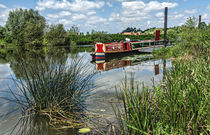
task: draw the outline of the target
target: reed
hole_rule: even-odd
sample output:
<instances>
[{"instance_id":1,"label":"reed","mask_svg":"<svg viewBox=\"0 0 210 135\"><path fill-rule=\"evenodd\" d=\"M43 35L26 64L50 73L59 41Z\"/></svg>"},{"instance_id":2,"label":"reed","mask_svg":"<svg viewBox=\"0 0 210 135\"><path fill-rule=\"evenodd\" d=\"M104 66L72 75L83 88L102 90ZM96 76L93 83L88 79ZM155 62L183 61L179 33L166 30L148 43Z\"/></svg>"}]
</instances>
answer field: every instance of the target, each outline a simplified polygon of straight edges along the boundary
<instances>
[{"instance_id":1,"label":"reed","mask_svg":"<svg viewBox=\"0 0 210 135\"><path fill-rule=\"evenodd\" d=\"M81 58L76 58L64 60L54 61L50 58L45 58L44 60L36 56L36 60L32 62L27 60L23 60L18 64L19 70L17 71L20 76L21 74L21 79L13 78L16 88L15 92L11 88L11 92L15 100L25 113L33 112L45 115L49 117L51 121L51 125L55 126L60 123L70 127L74 127L79 126L78 119L84 116L82 112L85 108L85 99L88 95L91 79L94 75L93 71L90 70L87 63L84 63Z\"/></svg>"},{"instance_id":2,"label":"reed","mask_svg":"<svg viewBox=\"0 0 210 135\"><path fill-rule=\"evenodd\" d=\"M140 89L139 85L134 83L133 78L129 84L126 80L123 84L120 92L117 92L119 98L123 100L122 107L124 109L121 109L120 104L114 106L113 108L121 130L121 134L201 134L208 134L210 130L210 118L209 114L210 108L210 84L210 66L209 62L204 59L199 58L192 61L176 63L171 70L167 74L167 78L161 86L155 87L152 90L144 87Z\"/></svg>"}]
</instances>

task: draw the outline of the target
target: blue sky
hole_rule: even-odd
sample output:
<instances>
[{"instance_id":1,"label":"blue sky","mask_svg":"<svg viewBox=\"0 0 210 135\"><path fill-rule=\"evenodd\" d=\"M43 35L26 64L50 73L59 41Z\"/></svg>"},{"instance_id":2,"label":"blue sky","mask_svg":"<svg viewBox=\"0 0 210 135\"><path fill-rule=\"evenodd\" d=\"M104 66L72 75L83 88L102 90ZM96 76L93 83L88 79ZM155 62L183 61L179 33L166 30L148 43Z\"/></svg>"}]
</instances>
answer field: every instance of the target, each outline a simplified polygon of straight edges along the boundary
<instances>
[{"instance_id":1,"label":"blue sky","mask_svg":"<svg viewBox=\"0 0 210 135\"><path fill-rule=\"evenodd\" d=\"M163 27L163 15L165 6L169 7L169 12L168 23L169 27L182 25L186 20L189 17L202 15L202 21L210 24L210 0L0 0L0 25L4 25L8 17L9 11L19 8L29 9L31 8L39 11L41 15L45 17L48 24L55 24L62 23L68 30L71 26L75 25L79 28L81 32L85 32L90 31L93 29L99 31L106 31L110 33L117 33L128 27L133 27L140 28L144 30L150 27Z\"/></svg>"}]
</instances>

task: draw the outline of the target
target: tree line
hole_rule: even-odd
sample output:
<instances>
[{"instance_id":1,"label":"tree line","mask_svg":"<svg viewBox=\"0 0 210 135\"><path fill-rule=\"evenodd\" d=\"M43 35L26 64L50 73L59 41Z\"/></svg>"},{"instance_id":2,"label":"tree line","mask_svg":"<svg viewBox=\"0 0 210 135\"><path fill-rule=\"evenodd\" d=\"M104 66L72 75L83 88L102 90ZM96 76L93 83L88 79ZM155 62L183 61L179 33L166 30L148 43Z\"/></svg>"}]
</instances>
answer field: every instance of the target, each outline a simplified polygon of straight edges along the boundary
<instances>
[{"instance_id":1,"label":"tree line","mask_svg":"<svg viewBox=\"0 0 210 135\"><path fill-rule=\"evenodd\" d=\"M157 28L152 28L144 30L144 31L140 29L129 27L121 32L139 32L144 33L138 36L132 35L122 35L121 33L115 34L109 34L104 31L98 31L92 30L92 32L87 32L86 35L80 32L78 27L72 26L69 30L65 30L63 25L61 24L52 25L48 25L45 18L39 14L39 12L32 9L27 10L27 9L23 10L22 8L11 11L10 12L5 26L0 26L0 44L10 44L18 46L25 46L29 47L31 46L35 46L39 47L44 45L61 46L79 45L92 44L96 42L117 42L125 40L125 38L129 38L132 40L136 39L143 40L150 39L154 39L154 34L156 29L161 29L161 38L163 38L163 29ZM177 31L179 27L172 27L174 28L169 28L168 33L168 38L171 40L175 39ZM208 26L204 23L202 23L201 27L205 27Z\"/></svg>"}]
</instances>

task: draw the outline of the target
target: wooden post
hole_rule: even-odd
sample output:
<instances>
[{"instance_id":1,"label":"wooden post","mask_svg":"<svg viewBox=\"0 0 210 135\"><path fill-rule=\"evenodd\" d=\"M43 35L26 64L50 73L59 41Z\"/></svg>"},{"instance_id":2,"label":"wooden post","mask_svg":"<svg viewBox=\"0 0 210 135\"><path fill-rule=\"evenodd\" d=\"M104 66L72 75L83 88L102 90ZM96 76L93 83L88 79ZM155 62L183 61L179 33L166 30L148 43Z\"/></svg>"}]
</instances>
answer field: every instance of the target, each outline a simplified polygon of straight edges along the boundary
<instances>
[{"instance_id":1,"label":"wooden post","mask_svg":"<svg viewBox=\"0 0 210 135\"><path fill-rule=\"evenodd\" d=\"M164 44L166 48L167 42L167 17L168 11L168 7L165 7L165 11L164 22Z\"/></svg>"},{"instance_id":2,"label":"wooden post","mask_svg":"<svg viewBox=\"0 0 210 135\"><path fill-rule=\"evenodd\" d=\"M201 15L199 15L199 19L198 28L200 28L201 20Z\"/></svg>"}]
</instances>

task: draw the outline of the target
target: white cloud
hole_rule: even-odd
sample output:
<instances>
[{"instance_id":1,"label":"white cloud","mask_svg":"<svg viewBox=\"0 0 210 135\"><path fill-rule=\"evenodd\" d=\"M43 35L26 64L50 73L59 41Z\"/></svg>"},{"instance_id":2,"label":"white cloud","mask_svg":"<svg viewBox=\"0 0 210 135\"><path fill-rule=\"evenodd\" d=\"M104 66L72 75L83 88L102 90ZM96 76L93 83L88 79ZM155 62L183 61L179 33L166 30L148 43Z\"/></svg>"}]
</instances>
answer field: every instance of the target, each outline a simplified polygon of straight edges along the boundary
<instances>
[{"instance_id":1,"label":"white cloud","mask_svg":"<svg viewBox=\"0 0 210 135\"><path fill-rule=\"evenodd\" d=\"M150 15L149 11L150 12L155 11L157 10L161 10L165 8L163 7L173 8L179 5L176 3L163 2L161 3L157 1L150 1L149 3L145 3L142 1L133 1L131 2L122 2L122 15L125 17L135 17L148 18Z\"/></svg>"},{"instance_id":2,"label":"white cloud","mask_svg":"<svg viewBox=\"0 0 210 135\"><path fill-rule=\"evenodd\" d=\"M74 21L83 20L87 18L84 14L74 14L72 17L73 22Z\"/></svg>"},{"instance_id":3,"label":"white cloud","mask_svg":"<svg viewBox=\"0 0 210 135\"><path fill-rule=\"evenodd\" d=\"M210 23L210 13L206 13L202 15L202 21L204 21L208 23Z\"/></svg>"},{"instance_id":4,"label":"white cloud","mask_svg":"<svg viewBox=\"0 0 210 135\"><path fill-rule=\"evenodd\" d=\"M88 17L87 23L90 24L102 24L100 23L105 24L107 21L107 19L97 16L93 16L89 18Z\"/></svg>"},{"instance_id":5,"label":"white cloud","mask_svg":"<svg viewBox=\"0 0 210 135\"><path fill-rule=\"evenodd\" d=\"M207 9L210 9L210 3L207 7Z\"/></svg>"},{"instance_id":6,"label":"white cloud","mask_svg":"<svg viewBox=\"0 0 210 135\"><path fill-rule=\"evenodd\" d=\"M91 11L87 12L87 15L95 15L97 13L94 11Z\"/></svg>"},{"instance_id":7,"label":"white cloud","mask_svg":"<svg viewBox=\"0 0 210 135\"><path fill-rule=\"evenodd\" d=\"M163 12L159 12L154 15L157 17L163 17L164 15L164 13Z\"/></svg>"},{"instance_id":8,"label":"white cloud","mask_svg":"<svg viewBox=\"0 0 210 135\"><path fill-rule=\"evenodd\" d=\"M182 14L178 14L174 16L175 19L184 17L184 15Z\"/></svg>"},{"instance_id":9,"label":"white cloud","mask_svg":"<svg viewBox=\"0 0 210 135\"><path fill-rule=\"evenodd\" d=\"M109 17L109 21L114 22L121 22L121 18L119 13L114 13Z\"/></svg>"},{"instance_id":10,"label":"white cloud","mask_svg":"<svg viewBox=\"0 0 210 135\"><path fill-rule=\"evenodd\" d=\"M1 4L0 3L0 8L7 8L5 5Z\"/></svg>"},{"instance_id":11,"label":"white cloud","mask_svg":"<svg viewBox=\"0 0 210 135\"><path fill-rule=\"evenodd\" d=\"M61 24L62 24L66 27L68 27L72 25L74 23L70 20L64 19L62 19L57 22Z\"/></svg>"},{"instance_id":12,"label":"white cloud","mask_svg":"<svg viewBox=\"0 0 210 135\"><path fill-rule=\"evenodd\" d=\"M178 4L177 3L163 2L161 3L157 1L152 1L150 2L146 5L145 11L146 9L146 11L159 10L166 8L164 7L173 8L178 6Z\"/></svg>"},{"instance_id":13,"label":"white cloud","mask_svg":"<svg viewBox=\"0 0 210 135\"><path fill-rule=\"evenodd\" d=\"M106 2L106 3L108 7L112 7L114 6L110 3L112 2Z\"/></svg>"},{"instance_id":14,"label":"white cloud","mask_svg":"<svg viewBox=\"0 0 210 135\"><path fill-rule=\"evenodd\" d=\"M197 13L197 9L193 9L191 10L185 10L184 13L189 14L193 14Z\"/></svg>"},{"instance_id":15,"label":"white cloud","mask_svg":"<svg viewBox=\"0 0 210 135\"><path fill-rule=\"evenodd\" d=\"M89 10L97 8L98 9L104 6L104 2L102 1L97 1L93 2L95 1L81 0L75 0L71 2L66 0L60 0L62 1L56 0L41 0L37 2L37 4L36 9L40 11L42 11L46 9L57 9L70 10L76 12L85 12Z\"/></svg>"},{"instance_id":16,"label":"white cloud","mask_svg":"<svg viewBox=\"0 0 210 135\"><path fill-rule=\"evenodd\" d=\"M169 14L169 19L177 19L184 18L184 14L171 14L170 16Z\"/></svg>"},{"instance_id":17,"label":"white cloud","mask_svg":"<svg viewBox=\"0 0 210 135\"><path fill-rule=\"evenodd\" d=\"M122 8L126 10L140 10L144 8L146 7L144 6L146 6L144 2L140 1L134 1L132 2L122 2Z\"/></svg>"},{"instance_id":18,"label":"white cloud","mask_svg":"<svg viewBox=\"0 0 210 135\"><path fill-rule=\"evenodd\" d=\"M9 14L10 9L8 8L4 5L0 4L0 9L4 9L2 10L0 10L0 25L5 25L6 22Z\"/></svg>"},{"instance_id":19,"label":"white cloud","mask_svg":"<svg viewBox=\"0 0 210 135\"><path fill-rule=\"evenodd\" d=\"M66 17L71 15L72 14L68 11L62 11L57 14L47 14L46 17L48 19L54 19Z\"/></svg>"},{"instance_id":20,"label":"white cloud","mask_svg":"<svg viewBox=\"0 0 210 135\"><path fill-rule=\"evenodd\" d=\"M114 13L109 17L109 21L118 22L124 22L135 21L139 21L151 18L153 15L151 12L159 10L163 10L166 6L169 8L173 8L179 5L177 3L163 2L162 3L157 1L151 1L147 3L142 1L125 1L127 2L122 2L122 9L120 13ZM163 13L162 12L158 12L160 13L155 14L156 17L163 17Z\"/></svg>"}]
</instances>

